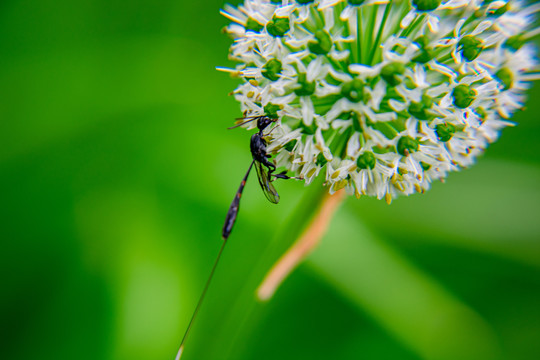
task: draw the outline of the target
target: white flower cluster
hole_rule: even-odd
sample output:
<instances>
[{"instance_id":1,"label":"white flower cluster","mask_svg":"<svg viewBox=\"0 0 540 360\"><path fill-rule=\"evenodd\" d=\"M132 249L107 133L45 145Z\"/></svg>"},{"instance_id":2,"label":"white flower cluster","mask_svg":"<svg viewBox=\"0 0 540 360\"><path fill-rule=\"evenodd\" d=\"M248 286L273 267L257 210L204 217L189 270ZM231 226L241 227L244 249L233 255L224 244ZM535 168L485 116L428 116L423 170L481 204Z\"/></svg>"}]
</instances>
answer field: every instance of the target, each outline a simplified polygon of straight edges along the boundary
<instances>
[{"instance_id":1,"label":"white flower cluster","mask_svg":"<svg viewBox=\"0 0 540 360\"><path fill-rule=\"evenodd\" d=\"M233 69L220 68L244 80L233 93L246 116L265 115L278 119L276 127L268 137L268 151L275 155L275 162L310 183L322 171L331 192L344 188L351 194L376 196L389 202L398 195L426 191L433 180L446 178L447 173L471 165L490 143L497 139L500 129L511 124L508 120L515 111L523 108L524 94L531 81L539 78L536 50L530 40L540 32L534 25L535 13L540 11L540 4L527 5L524 1L448 0L377 1L371 0L246 0L240 7L226 6L221 13L234 22L225 30L234 39L229 56L239 64Z\"/></svg>"}]
</instances>

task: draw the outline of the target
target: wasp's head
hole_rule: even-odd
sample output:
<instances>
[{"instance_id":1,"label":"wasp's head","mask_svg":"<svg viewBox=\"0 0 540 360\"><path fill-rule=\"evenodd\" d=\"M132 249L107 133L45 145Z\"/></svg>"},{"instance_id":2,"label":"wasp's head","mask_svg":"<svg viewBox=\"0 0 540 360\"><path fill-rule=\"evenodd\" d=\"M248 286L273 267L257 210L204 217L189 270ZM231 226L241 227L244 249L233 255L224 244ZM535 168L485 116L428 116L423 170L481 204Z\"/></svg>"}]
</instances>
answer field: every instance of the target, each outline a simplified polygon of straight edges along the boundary
<instances>
[{"instance_id":1,"label":"wasp's head","mask_svg":"<svg viewBox=\"0 0 540 360\"><path fill-rule=\"evenodd\" d=\"M257 125L258 129L262 131L272 123L277 121L277 119L273 119L267 116L260 116L257 120Z\"/></svg>"}]
</instances>

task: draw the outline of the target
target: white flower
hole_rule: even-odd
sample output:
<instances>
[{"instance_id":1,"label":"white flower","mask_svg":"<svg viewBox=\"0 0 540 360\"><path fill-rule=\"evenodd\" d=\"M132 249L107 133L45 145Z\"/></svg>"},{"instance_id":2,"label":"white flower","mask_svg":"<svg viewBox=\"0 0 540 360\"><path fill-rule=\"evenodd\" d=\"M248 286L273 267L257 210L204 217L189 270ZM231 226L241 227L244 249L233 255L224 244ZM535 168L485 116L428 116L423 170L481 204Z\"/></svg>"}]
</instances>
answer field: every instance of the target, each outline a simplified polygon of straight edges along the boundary
<instances>
[{"instance_id":1,"label":"white flower","mask_svg":"<svg viewBox=\"0 0 540 360\"><path fill-rule=\"evenodd\" d=\"M301 177L308 185L316 176L324 176L330 193L344 188L349 194L375 196L388 202L397 196L427 191L432 181L444 179L448 173L471 165L490 143L497 140L501 129L512 124L507 119L524 106L525 94L531 81L539 78L535 47L529 42L540 30L534 27L534 14L540 10L540 5L516 1L413 0L409 1L341 0L285 0L281 2L265 0L247 0L240 7L226 6L222 13L234 22L226 30L234 40L230 50L230 58L238 62L234 69L218 68L244 80L233 93L245 115L268 115L279 120L268 139L268 151L277 165ZM246 128L253 129L256 124L250 123Z\"/></svg>"}]
</instances>

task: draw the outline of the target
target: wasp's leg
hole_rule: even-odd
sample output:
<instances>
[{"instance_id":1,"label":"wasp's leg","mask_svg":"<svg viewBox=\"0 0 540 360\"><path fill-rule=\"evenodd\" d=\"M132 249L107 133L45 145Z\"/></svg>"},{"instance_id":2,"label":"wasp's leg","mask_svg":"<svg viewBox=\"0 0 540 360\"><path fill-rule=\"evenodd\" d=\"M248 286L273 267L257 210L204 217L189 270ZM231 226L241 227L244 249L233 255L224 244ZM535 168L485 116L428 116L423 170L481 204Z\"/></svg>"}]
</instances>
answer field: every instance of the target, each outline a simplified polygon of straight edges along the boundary
<instances>
[{"instance_id":1,"label":"wasp's leg","mask_svg":"<svg viewBox=\"0 0 540 360\"><path fill-rule=\"evenodd\" d=\"M291 179L291 177L284 174L288 171L284 171L284 172L276 174L272 174L273 177L277 179L277 178L282 179Z\"/></svg>"},{"instance_id":2,"label":"wasp's leg","mask_svg":"<svg viewBox=\"0 0 540 360\"><path fill-rule=\"evenodd\" d=\"M267 134L265 134L263 133L261 129L260 133L262 137L266 137L270 135L271 135L271 133L277 128L281 126L279 125L274 126Z\"/></svg>"},{"instance_id":3,"label":"wasp's leg","mask_svg":"<svg viewBox=\"0 0 540 360\"><path fill-rule=\"evenodd\" d=\"M273 173L276 169L276 168L275 164L274 164L268 160L266 159L268 158L264 158L260 161L262 165L266 166L269 170L269 174Z\"/></svg>"},{"instance_id":4,"label":"wasp's leg","mask_svg":"<svg viewBox=\"0 0 540 360\"><path fill-rule=\"evenodd\" d=\"M303 178L302 176L298 177L292 177L285 174L289 171L285 170L277 174L271 174L272 178L273 176L274 178L272 181L279 178L280 179L290 179L303 180Z\"/></svg>"}]
</instances>

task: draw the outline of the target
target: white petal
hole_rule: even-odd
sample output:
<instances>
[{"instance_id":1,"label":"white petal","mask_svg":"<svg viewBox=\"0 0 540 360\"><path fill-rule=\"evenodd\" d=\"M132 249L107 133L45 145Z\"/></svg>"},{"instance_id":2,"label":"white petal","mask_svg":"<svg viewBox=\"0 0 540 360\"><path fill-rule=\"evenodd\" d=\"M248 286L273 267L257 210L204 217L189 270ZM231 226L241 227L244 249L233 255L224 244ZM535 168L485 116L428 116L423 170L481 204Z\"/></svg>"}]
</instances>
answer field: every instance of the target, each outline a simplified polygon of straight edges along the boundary
<instances>
[{"instance_id":1,"label":"white petal","mask_svg":"<svg viewBox=\"0 0 540 360\"><path fill-rule=\"evenodd\" d=\"M417 13L414 11L410 11L402 20L400 25L402 29L403 28L406 28L416 19Z\"/></svg>"},{"instance_id":2,"label":"white petal","mask_svg":"<svg viewBox=\"0 0 540 360\"><path fill-rule=\"evenodd\" d=\"M348 143L347 144L347 155L351 157L353 157L357 154L360 149L360 143L359 138L360 134L359 133L355 131L349 139Z\"/></svg>"}]
</instances>

